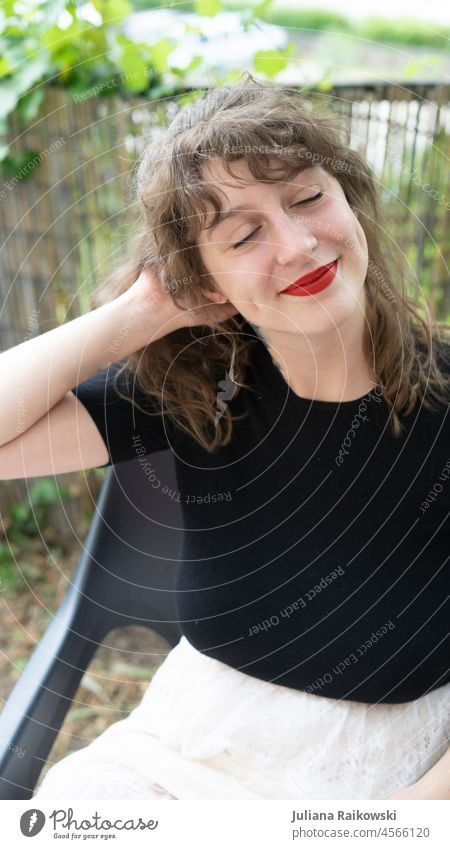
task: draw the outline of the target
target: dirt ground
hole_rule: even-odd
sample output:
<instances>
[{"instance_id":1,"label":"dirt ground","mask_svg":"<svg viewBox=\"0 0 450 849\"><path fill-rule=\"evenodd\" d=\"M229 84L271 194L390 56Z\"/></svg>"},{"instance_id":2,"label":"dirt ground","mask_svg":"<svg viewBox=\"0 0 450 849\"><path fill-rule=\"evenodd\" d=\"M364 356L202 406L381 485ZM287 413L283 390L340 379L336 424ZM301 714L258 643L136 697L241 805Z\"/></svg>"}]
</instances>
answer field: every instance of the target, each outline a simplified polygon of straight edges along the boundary
<instances>
[{"instance_id":1,"label":"dirt ground","mask_svg":"<svg viewBox=\"0 0 450 849\"><path fill-rule=\"evenodd\" d=\"M142 627L130 627L110 632L104 644L99 647L81 683L41 775L41 780L49 767L72 752L87 745L112 723L124 718L140 701L149 682L171 648L167 641L154 632ZM12 589L0 584L0 706L7 698L32 652L63 598L69 577L78 561L80 551L74 551L70 556L46 552L40 540L32 540L20 559L21 582Z\"/></svg>"}]
</instances>

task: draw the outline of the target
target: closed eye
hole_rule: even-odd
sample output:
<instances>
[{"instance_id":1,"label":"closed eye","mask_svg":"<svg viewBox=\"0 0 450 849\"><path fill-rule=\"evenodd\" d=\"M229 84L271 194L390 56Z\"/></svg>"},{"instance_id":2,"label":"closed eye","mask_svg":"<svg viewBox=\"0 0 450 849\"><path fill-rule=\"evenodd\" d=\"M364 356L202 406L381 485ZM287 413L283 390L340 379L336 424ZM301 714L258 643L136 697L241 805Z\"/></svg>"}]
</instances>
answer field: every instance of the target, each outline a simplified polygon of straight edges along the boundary
<instances>
[{"instance_id":1,"label":"closed eye","mask_svg":"<svg viewBox=\"0 0 450 849\"><path fill-rule=\"evenodd\" d=\"M294 206L301 205L307 203L318 200L323 196L324 192L320 191L319 193L312 197L302 200L292 205ZM254 235L260 230L260 226L253 231L246 237L237 243L232 245L232 249L236 249L244 244Z\"/></svg>"},{"instance_id":2,"label":"closed eye","mask_svg":"<svg viewBox=\"0 0 450 849\"><path fill-rule=\"evenodd\" d=\"M294 204L294 206L306 203L320 199L323 195L324 193L325 192L321 191L316 194L316 195L298 202L299 203Z\"/></svg>"},{"instance_id":3,"label":"closed eye","mask_svg":"<svg viewBox=\"0 0 450 849\"><path fill-rule=\"evenodd\" d=\"M239 242L232 245L233 250L234 249L238 248L249 240L260 228L261 227L258 227L242 240Z\"/></svg>"}]
</instances>

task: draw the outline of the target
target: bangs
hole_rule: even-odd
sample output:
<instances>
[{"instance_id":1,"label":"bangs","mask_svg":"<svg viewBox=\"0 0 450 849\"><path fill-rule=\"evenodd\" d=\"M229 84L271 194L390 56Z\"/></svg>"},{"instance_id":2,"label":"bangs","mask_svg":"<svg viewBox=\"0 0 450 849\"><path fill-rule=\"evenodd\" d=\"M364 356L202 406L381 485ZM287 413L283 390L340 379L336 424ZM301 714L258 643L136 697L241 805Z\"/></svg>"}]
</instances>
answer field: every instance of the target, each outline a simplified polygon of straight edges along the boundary
<instances>
[{"instance_id":1,"label":"bangs","mask_svg":"<svg viewBox=\"0 0 450 849\"><path fill-rule=\"evenodd\" d=\"M312 152L302 143L285 148L262 149L261 145L253 145L259 150L246 150L244 146L224 146L220 149L199 152L196 167L189 175L189 180L184 182L183 191L179 198L180 206L179 220L183 221L184 236L190 246L194 246L198 237L203 230L209 230L217 223L224 208L223 203L226 198L225 192L212 182L205 181L201 173L202 167L213 160L219 160L226 174L235 181L238 187L247 185L249 181L244 179L233 171L233 163L244 159L253 178L260 182L272 183L291 180L299 173L320 163L314 161Z\"/></svg>"}]
</instances>

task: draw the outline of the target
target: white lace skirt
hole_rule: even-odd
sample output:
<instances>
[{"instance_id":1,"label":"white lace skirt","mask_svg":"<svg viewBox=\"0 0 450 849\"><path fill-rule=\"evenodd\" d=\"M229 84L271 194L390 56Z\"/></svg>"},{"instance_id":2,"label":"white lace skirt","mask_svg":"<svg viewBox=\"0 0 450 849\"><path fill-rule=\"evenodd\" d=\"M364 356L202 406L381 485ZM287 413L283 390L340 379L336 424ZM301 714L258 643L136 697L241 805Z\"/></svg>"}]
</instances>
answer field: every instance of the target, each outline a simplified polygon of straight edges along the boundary
<instances>
[{"instance_id":1,"label":"white lace skirt","mask_svg":"<svg viewBox=\"0 0 450 849\"><path fill-rule=\"evenodd\" d=\"M198 652L183 636L156 672L139 706L125 719L114 724L85 748L68 756L49 770L35 798L84 799L279 799L383 799L422 776L443 755L448 745L450 728L450 685L445 685L410 703L373 705L347 700L336 700L261 681Z\"/></svg>"}]
</instances>

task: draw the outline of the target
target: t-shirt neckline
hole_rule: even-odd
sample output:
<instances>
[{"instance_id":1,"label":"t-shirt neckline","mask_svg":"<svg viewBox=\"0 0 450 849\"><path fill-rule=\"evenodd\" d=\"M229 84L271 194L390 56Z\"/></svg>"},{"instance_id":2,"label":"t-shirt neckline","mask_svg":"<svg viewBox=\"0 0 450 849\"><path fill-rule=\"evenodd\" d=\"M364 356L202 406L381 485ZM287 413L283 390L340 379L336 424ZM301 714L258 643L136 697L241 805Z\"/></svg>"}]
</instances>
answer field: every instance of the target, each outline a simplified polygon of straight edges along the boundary
<instances>
[{"instance_id":1,"label":"t-shirt neckline","mask_svg":"<svg viewBox=\"0 0 450 849\"><path fill-rule=\"evenodd\" d=\"M257 346L265 364L264 372L270 383L277 391L277 395L285 394L286 403L293 407L308 409L309 412L314 411L329 411L338 412L342 409L343 412L359 407L364 401L370 401L374 399L381 400L380 394L376 391L377 387L369 390L358 398L344 401L327 401L303 397L294 392L287 382L282 374L274 363L266 345L250 324L247 323L249 330L256 340Z\"/></svg>"}]
</instances>

